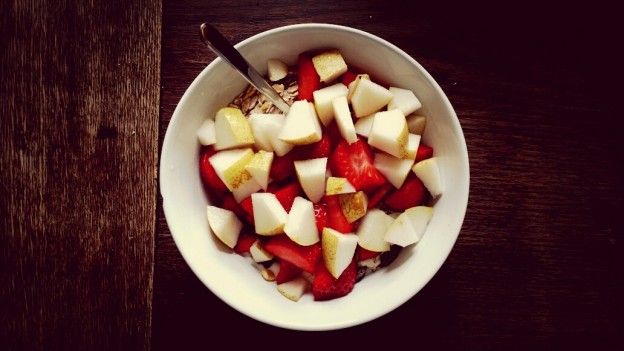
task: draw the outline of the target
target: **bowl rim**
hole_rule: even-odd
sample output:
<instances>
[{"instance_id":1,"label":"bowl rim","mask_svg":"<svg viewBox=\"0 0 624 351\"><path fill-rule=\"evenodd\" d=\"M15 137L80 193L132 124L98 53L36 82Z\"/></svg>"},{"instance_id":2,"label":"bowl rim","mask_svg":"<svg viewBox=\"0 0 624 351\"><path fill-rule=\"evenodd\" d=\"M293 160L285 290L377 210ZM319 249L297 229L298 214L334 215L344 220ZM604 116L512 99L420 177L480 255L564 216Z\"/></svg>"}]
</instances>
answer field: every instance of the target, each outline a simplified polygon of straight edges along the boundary
<instances>
[{"instance_id":1,"label":"bowl rim","mask_svg":"<svg viewBox=\"0 0 624 351\"><path fill-rule=\"evenodd\" d=\"M251 36L234 45L237 49L261 38L285 31L304 29L327 29L347 32L365 37L389 48L418 69L439 95L451 114L453 128L458 131L458 136L461 149L459 157L465 161L466 187L465 195L461 200L462 204L458 230L452 238L452 242L449 250L439 257L436 267L427 274L418 288L406 294L400 299L394 301L385 308L377 312L358 319L346 319L340 322L335 322L311 326L296 324L290 324L286 321L273 320L269 315L264 315L256 312L252 309L247 309L244 305L213 288L211 283L203 279L189 259L180 245L175 232L170 224L171 214L168 208L163 189L167 186L163 180L168 158L170 141L173 137L171 127L178 123L181 118L179 115L181 107L208 73L214 67L224 61L218 56L204 68L195 78L185 91L176 106L167 127L162 145L159 170L159 187L165 219L177 248L188 266L198 279L216 296L237 311L251 318L273 326L289 329L307 331L317 331L341 329L363 324L378 318L398 308L413 297L426 286L439 270L447 259L459 236L467 210L470 186L470 170L468 154L463 130L455 111L448 98L439 85L426 69L413 58L397 46L382 38L362 30L346 26L324 23L300 23L273 28Z\"/></svg>"}]
</instances>

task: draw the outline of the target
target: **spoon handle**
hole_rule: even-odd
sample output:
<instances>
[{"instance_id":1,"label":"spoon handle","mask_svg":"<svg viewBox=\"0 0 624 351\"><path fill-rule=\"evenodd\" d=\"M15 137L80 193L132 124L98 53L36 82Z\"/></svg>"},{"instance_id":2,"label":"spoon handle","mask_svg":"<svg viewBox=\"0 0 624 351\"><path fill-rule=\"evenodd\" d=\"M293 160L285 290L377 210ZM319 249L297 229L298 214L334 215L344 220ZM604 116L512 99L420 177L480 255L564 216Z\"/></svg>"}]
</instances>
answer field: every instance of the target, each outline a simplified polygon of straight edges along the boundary
<instances>
[{"instance_id":1,"label":"spoon handle","mask_svg":"<svg viewBox=\"0 0 624 351\"><path fill-rule=\"evenodd\" d=\"M242 56L216 28L206 23L200 24L200 31L201 37L205 44L216 54L238 71L253 86L264 95L279 109L286 114L289 110L290 106L272 87Z\"/></svg>"}]
</instances>

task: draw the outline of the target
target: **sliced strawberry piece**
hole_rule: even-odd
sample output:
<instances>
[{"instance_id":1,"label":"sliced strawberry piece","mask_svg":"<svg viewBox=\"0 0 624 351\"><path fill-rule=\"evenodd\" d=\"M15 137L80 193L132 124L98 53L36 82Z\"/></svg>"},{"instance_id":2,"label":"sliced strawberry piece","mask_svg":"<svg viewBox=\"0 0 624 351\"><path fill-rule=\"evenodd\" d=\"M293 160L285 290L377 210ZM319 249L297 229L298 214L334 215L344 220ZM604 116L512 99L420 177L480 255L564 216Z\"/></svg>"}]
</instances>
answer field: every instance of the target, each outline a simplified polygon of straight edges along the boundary
<instances>
[{"instance_id":1,"label":"sliced strawberry piece","mask_svg":"<svg viewBox=\"0 0 624 351\"><path fill-rule=\"evenodd\" d=\"M369 198L368 203L368 209L370 209L378 207L378 205L393 188L393 186L389 183L385 183L385 184L376 189Z\"/></svg>"},{"instance_id":2,"label":"sliced strawberry piece","mask_svg":"<svg viewBox=\"0 0 624 351\"><path fill-rule=\"evenodd\" d=\"M356 254L357 260L358 262L373 258L374 258L380 255L380 252L369 251L369 250L363 248L358 246L357 249Z\"/></svg>"},{"instance_id":3,"label":"sliced strawberry piece","mask_svg":"<svg viewBox=\"0 0 624 351\"><path fill-rule=\"evenodd\" d=\"M281 259L287 261L300 268L310 273L314 273L317 262L321 257L322 251L320 244L317 244L309 246L301 246L292 241L285 235L279 235L269 239L264 246L264 249L268 252Z\"/></svg>"},{"instance_id":4,"label":"sliced strawberry piece","mask_svg":"<svg viewBox=\"0 0 624 351\"><path fill-rule=\"evenodd\" d=\"M314 280L312 286L312 292L315 300L317 301L328 300L344 296L350 293L354 286L356 278L356 266L355 262L351 262L339 277L338 279L335 279L326 268L324 262L320 262L316 268Z\"/></svg>"},{"instance_id":5,"label":"sliced strawberry piece","mask_svg":"<svg viewBox=\"0 0 624 351\"><path fill-rule=\"evenodd\" d=\"M361 139L350 145L344 140L338 144L330 159L330 165L333 176L346 177L352 185L358 190L370 190L380 186L386 182L385 178L374 166L372 152L364 140Z\"/></svg>"},{"instance_id":6,"label":"sliced strawberry piece","mask_svg":"<svg viewBox=\"0 0 624 351\"><path fill-rule=\"evenodd\" d=\"M416 155L415 162L418 162L432 157L433 155L433 149L430 147L422 143L421 142L417 150Z\"/></svg>"},{"instance_id":7,"label":"sliced strawberry piece","mask_svg":"<svg viewBox=\"0 0 624 351\"><path fill-rule=\"evenodd\" d=\"M346 71L341 77L341 80L344 85L347 86L352 82L354 81L357 75L354 73L350 71Z\"/></svg>"},{"instance_id":8,"label":"sliced strawberry piece","mask_svg":"<svg viewBox=\"0 0 624 351\"><path fill-rule=\"evenodd\" d=\"M220 205L223 208L229 210L233 212L240 218L245 218L246 214L242 207L236 201L231 193L229 193L224 196Z\"/></svg>"},{"instance_id":9,"label":"sliced strawberry piece","mask_svg":"<svg viewBox=\"0 0 624 351\"><path fill-rule=\"evenodd\" d=\"M315 69L312 61L310 57L306 55L302 54L298 58L298 93L297 100L303 100L312 101L313 97L313 92L321 87L320 78Z\"/></svg>"},{"instance_id":10,"label":"sliced strawberry piece","mask_svg":"<svg viewBox=\"0 0 624 351\"><path fill-rule=\"evenodd\" d=\"M287 282L292 280L296 278L301 275L302 269L285 260L280 260L279 272L276 277L276 283L279 284Z\"/></svg>"},{"instance_id":11,"label":"sliced strawberry piece","mask_svg":"<svg viewBox=\"0 0 624 351\"><path fill-rule=\"evenodd\" d=\"M253 208L251 199L251 195L241 201L240 206L244 213L243 218L245 218L250 224L254 224Z\"/></svg>"},{"instance_id":12,"label":"sliced strawberry piece","mask_svg":"<svg viewBox=\"0 0 624 351\"><path fill-rule=\"evenodd\" d=\"M233 250L237 253L242 255L242 254L250 252L250 248L258 238L257 235L246 232L242 232L239 236L238 240Z\"/></svg>"},{"instance_id":13,"label":"sliced strawberry piece","mask_svg":"<svg viewBox=\"0 0 624 351\"><path fill-rule=\"evenodd\" d=\"M296 154L298 155L295 158L300 160L318 158L329 157L331 152L332 144L330 137L327 132L324 132L322 136L321 140L315 143L307 145L297 148Z\"/></svg>"},{"instance_id":14,"label":"sliced strawberry piece","mask_svg":"<svg viewBox=\"0 0 624 351\"><path fill-rule=\"evenodd\" d=\"M209 146L210 147L203 147L200 151L200 160L199 165L200 171L200 175L204 185L206 187L211 191L217 194L222 194L228 190L226 186L218 176L216 172L210 163L209 158L216 153L213 147Z\"/></svg>"},{"instance_id":15,"label":"sliced strawberry piece","mask_svg":"<svg viewBox=\"0 0 624 351\"><path fill-rule=\"evenodd\" d=\"M293 154L292 152L280 157L276 156L273 160L271 165L270 174L270 178L275 181L279 182L284 180L295 176L294 161Z\"/></svg>"},{"instance_id":16,"label":"sliced strawberry piece","mask_svg":"<svg viewBox=\"0 0 624 351\"><path fill-rule=\"evenodd\" d=\"M327 207L325 203L323 202L319 202L314 204L314 206L315 220L318 231L320 234L322 232L323 228L327 226Z\"/></svg>"},{"instance_id":17,"label":"sliced strawberry piece","mask_svg":"<svg viewBox=\"0 0 624 351\"><path fill-rule=\"evenodd\" d=\"M343 139L339 129L336 122L332 121L329 126L328 125L324 134L327 134L331 142L331 145L335 146L339 144Z\"/></svg>"},{"instance_id":18,"label":"sliced strawberry piece","mask_svg":"<svg viewBox=\"0 0 624 351\"><path fill-rule=\"evenodd\" d=\"M289 212L296 197L302 195L302 191L301 187L298 182L292 182L272 192L276 195L278 200L287 212Z\"/></svg>"},{"instance_id":19,"label":"sliced strawberry piece","mask_svg":"<svg viewBox=\"0 0 624 351\"><path fill-rule=\"evenodd\" d=\"M414 174L410 174L404 183L400 188L393 191L385 200L385 204L393 210L400 211L422 204L427 193L423 183Z\"/></svg>"},{"instance_id":20,"label":"sliced strawberry piece","mask_svg":"<svg viewBox=\"0 0 624 351\"><path fill-rule=\"evenodd\" d=\"M337 195L331 196L325 196L324 198L327 208L327 226L342 233L349 233L353 232L353 226L347 219L344 215L341 208L340 202Z\"/></svg>"}]
</instances>

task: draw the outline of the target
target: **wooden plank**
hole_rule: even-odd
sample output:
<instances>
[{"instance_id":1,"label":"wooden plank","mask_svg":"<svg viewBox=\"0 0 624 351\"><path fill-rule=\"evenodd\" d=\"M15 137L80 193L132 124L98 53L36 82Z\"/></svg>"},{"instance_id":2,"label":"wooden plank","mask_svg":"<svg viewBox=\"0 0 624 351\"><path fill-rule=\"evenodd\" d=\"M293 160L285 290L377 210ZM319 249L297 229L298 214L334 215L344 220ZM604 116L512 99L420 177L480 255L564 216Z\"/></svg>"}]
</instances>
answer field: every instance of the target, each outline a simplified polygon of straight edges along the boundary
<instances>
[{"instance_id":1,"label":"wooden plank","mask_svg":"<svg viewBox=\"0 0 624 351\"><path fill-rule=\"evenodd\" d=\"M65 350L101 349L150 349L156 183L160 59L161 1L7 1L0 2L0 78L0 120L0 180L0 218L1 316L0 349Z\"/></svg>"}]
</instances>

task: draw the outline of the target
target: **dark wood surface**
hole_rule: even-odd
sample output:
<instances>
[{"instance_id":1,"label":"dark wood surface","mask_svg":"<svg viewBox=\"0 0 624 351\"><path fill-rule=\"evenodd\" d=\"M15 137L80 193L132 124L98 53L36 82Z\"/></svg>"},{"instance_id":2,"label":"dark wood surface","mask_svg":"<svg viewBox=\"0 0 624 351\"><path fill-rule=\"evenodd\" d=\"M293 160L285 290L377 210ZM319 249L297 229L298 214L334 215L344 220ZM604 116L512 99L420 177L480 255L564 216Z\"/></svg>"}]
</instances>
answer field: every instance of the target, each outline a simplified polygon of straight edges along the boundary
<instances>
[{"instance_id":1,"label":"dark wood surface","mask_svg":"<svg viewBox=\"0 0 624 351\"><path fill-rule=\"evenodd\" d=\"M84 2L80 1L5 1L0 1L0 193L0 350L125 350L150 348L155 213L160 64L161 6L159 1Z\"/></svg>"}]
</instances>

